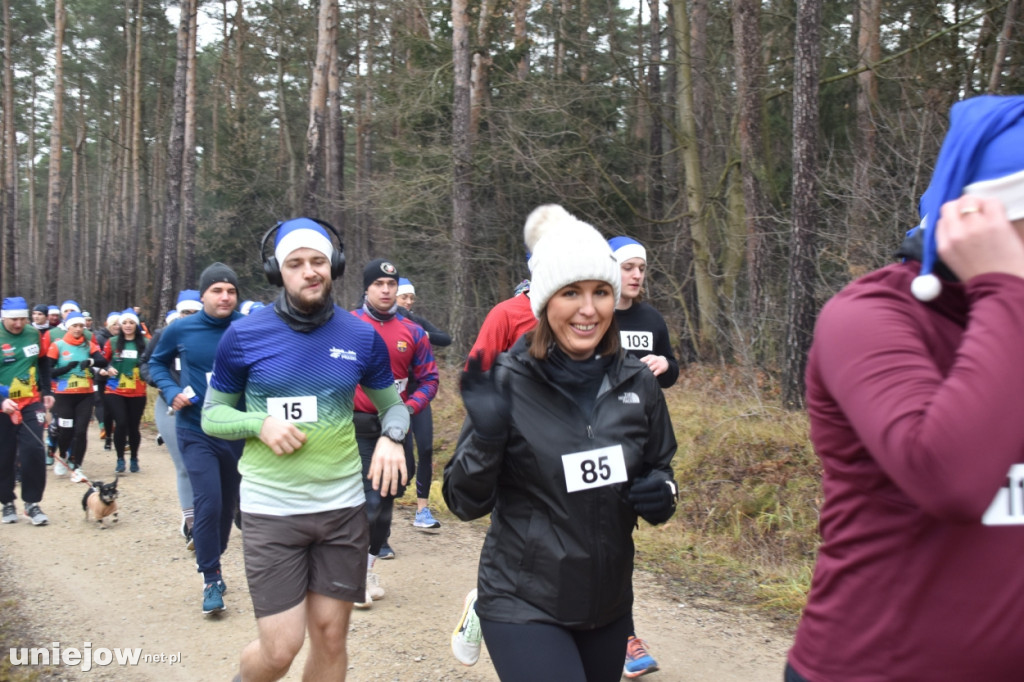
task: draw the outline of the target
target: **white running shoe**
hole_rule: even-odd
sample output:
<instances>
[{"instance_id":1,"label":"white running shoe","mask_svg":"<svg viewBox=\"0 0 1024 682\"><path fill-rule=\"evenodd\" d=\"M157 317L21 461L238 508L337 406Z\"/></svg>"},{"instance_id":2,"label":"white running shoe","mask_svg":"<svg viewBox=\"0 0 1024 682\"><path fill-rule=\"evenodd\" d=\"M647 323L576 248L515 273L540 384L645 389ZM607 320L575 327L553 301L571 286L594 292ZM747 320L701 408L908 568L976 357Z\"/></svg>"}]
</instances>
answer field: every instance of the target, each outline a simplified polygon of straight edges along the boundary
<instances>
[{"instance_id":1,"label":"white running shoe","mask_svg":"<svg viewBox=\"0 0 1024 682\"><path fill-rule=\"evenodd\" d=\"M366 610L372 608L373 600L367 588L365 597L365 601L361 602L354 602L353 604L354 608L362 610Z\"/></svg>"},{"instance_id":2,"label":"white running shoe","mask_svg":"<svg viewBox=\"0 0 1024 682\"><path fill-rule=\"evenodd\" d=\"M475 608L477 600L477 589L473 588L467 595L464 601L464 607L459 620L451 637L451 645L452 651L457 660L464 665L471 666L477 663L481 650L482 636L479 619Z\"/></svg>"},{"instance_id":3,"label":"white running shoe","mask_svg":"<svg viewBox=\"0 0 1024 682\"><path fill-rule=\"evenodd\" d=\"M75 468L71 473L69 480L74 483L83 482L87 480L84 474L80 468Z\"/></svg>"},{"instance_id":4,"label":"white running shoe","mask_svg":"<svg viewBox=\"0 0 1024 682\"><path fill-rule=\"evenodd\" d=\"M62 476L66 474L68 470L64 464L59 460L55 460L53 467L53 473L57 476Z\"/></svg>"},{"instance_id":5,"label":"white running shoe","mask_svg":"<svg viewBox=\"0 0 1024 682\"><path fill-rule=\"evenodd\" d=\"M379 577L376 573L368 572L367 575L367 590L368 594L374 601L378 601L384 598L386 593L383 587L380 586Z\"/></svg>"}]
</instances>

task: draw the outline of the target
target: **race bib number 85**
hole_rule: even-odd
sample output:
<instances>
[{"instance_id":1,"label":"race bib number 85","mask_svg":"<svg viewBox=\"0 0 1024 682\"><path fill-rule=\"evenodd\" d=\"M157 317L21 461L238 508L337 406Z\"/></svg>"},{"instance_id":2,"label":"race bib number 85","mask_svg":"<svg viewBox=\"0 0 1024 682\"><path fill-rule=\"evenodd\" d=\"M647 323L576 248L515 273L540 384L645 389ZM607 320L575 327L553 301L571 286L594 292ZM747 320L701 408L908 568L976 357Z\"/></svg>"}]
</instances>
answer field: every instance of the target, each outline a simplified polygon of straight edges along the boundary
<instances>
[{"instance_id":1,"label":"race bib number 85","mask_svg":"<svg viewBox=\"0 0 1024 682\"><path fill-rule=\"evenodd\" d=\"M615 445L598 449L563 455L562 460L568 493L600 487L627 481L627 476L622 445Z\"/></svg>"}]
</instances>

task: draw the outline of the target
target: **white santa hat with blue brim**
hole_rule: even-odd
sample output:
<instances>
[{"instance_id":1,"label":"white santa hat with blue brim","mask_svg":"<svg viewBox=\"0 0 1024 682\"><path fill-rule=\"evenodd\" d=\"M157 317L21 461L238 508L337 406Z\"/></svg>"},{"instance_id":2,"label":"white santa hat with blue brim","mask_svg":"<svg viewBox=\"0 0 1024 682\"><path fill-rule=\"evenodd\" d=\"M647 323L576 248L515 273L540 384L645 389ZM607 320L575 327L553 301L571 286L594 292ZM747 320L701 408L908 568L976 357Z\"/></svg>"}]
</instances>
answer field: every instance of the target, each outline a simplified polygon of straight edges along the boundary
<instances>
[{"instance_id":1,"label":"white santa hat with blue brim","mask_svg":"<svg viewBox=\"0 0 1024 682\"><path fill-rule=\"evenodd\" d=\"M986 95L958 102L951 109L949 130L942 144L930 184L920 200L919 211L923 221L916 229L924 231L920 274L912 282L911 290L914 297L923 302L933 300L941 293L941 282L933 272L937 261L935 230L942 205L964 195L998 199L1004 204L1008 220L1024 219L1024 96L998 96Z\"/></svg>"},{"instance_id":2,"label":"white santa hat with blue brim","mask_svg":"<svg viewBox=\"0 0 1024 682\"><path fill-rule=\"evenodd\" d=\"M633 258L639 258L646 263L647 259L646 255L646 251L642 244L633 238L626 236L617 236L607 240L612 250L617 262L621 264Z\"/></svg>"},{"instance_id":3,"label":"white santa hat with blue brim","mask_svg":"<svg viewBox=\"0 0 1024 682\"><path fill-rule=\"evenodd\" d=\"M119 316L119 324L122 324L127 321L133 321L137 325L139 324L139 320L138 316L132 308L128 308L121 312Z\"/></svg>"},{"instance_id":4,"label":"white santa hat with blue brim","mask_svg":"<svg viewBox=\"0 0 1024 682\"><path fill-rule=\"evenodd\" d=\"M594 280L606 282L613 288L615 302L619 299L621 292L621 278L620 267L608 243L593 226L574 217L559 205L549 204L538 207L528 216L524 229L524 243L531 254L529 265L531 272L530 297L533 314L539 319L549 299L560 289L575 282Z\"/></svg>"},{"instance_id":5,"label":"white santa hat with blue brim","mask_svg":"<svg viewBox=\"0 0 1024 682\"><path fill-rule=\"evenodd\" d=\"M286 221L280 224L275 239L274 255L279 265L283 264L287 257L295 250L301 248L309 248L321 252L330 260L334 250L334 246L325 228L315 221L304 217Z\"/></svg>"},{"instance_id":6,"label":"white santa hat with blue brim","mask_svg":"<svg viewBox=\"0 0 1024 682\"><path fill-rule=\"evenodd\" d=\"M400 277L398 281L398 286L396 296L400 296L406 294L410 294L415 295L415 290L413 285L409 279Z\"/></svg>"},{"instance_id":7,"label":"white santa hat with blue brim","mask_svg":"<svg viewBox=\"0 0 1024 682\"><path fill-rule=\"evenodd\" d=\"M202 309L201 296L198 290L186 289L188 290L181 290L178 295L175 308L179 314L186 311L198 311Z\"/></svg>"},{"instance_id":8,"label":"white santa hat with blue brim","mask_svg":"<svg viewBox=\"0 0 1024 682\"><path fill-rule=\"evenodd\" d=\"M26 300L22 297L9 297L3 299L2 306L0 309L0 317L5 318L29 318L29 308Z\"/></svg>"}]
</instances>

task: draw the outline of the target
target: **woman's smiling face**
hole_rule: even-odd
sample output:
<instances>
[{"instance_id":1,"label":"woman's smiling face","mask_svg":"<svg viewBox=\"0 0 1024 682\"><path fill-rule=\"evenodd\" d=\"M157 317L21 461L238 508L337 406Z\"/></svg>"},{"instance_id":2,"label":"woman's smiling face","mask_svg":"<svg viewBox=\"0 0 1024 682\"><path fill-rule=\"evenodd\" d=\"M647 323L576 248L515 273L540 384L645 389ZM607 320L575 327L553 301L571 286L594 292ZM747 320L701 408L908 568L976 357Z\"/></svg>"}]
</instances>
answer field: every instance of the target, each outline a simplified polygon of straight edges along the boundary
<instances>
[{"instance_id":1,"label":"woman's smiling face","mask_svg":"<svg viewBox=\"0 0 1024 682\"><path fill-rule=\"evenodd\" d=\"M598 280L586 280L570 284L557 291L549 300L546 307L546 318L559 347L573 360L584 360L592 356L606 333L613 319L616 302L613 287L606 282Z\"/></svg>"}]
</instances>

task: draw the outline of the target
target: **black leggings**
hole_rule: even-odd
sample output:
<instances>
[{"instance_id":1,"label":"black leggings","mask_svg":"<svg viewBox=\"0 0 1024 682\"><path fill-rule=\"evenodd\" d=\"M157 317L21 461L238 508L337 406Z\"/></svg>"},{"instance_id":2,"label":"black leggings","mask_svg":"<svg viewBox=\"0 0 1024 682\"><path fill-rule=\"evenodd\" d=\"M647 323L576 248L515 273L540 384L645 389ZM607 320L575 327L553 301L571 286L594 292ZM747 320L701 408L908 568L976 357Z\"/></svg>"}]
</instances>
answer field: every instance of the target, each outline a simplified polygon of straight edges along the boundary
<instances>
[{"instance_id":1,"label":"black leggings","mask_svg":"<svg viewBox=\"0 0 1024 682\"><path fill-rule=\"evenodd\" d=\"M433 429L431 408L429 403L421 412L411 416L410 434L414 437L406 440L407 460L412 458L412 440L414 440L418 458L415 477L417 498L429 499L430 489L432 481Z\"/></svg>"},{"instance_id":2,"label":"black leggings","mask_svg":"<svg viewBox=\"0 0 1024 682\"><path fill-rule=\"evenodd\" d=\"M108 392L106 396L106 405L113 419L115 427L113 437L117 458L123 461L126 443L128 445L131 459L137 459L139 446L141 442L140 424L146 404L147 396L128 397Z\"/></svg>"},{"instance_id":3,"label":"black leggings","mask_svg":"<svg viewBox=\"0 0 1024 682\"><path fill-rule=\"evenodd\" d=\"M480 619L482 633L493 664L501 682L535 682L540 677L561 682L618 682L622 675L630 618L628 614L603 627L591 630L572 630L556 625L537 623L513 624Z\"/></svg>"},{"instance_id":4,"label":"black leggings","mask_svg":"<svg viewBox=\"0 0 1024 682\"><path fill-rule=\"evenodd\" d=\"M94 397L92 392L86 393L56 393L53 409L53 414L58 427L58 444L60 452L68 458L69 462L77 466L81 466L86 452L88 427L94 403Z\"/></svg>"}]
</instances>

